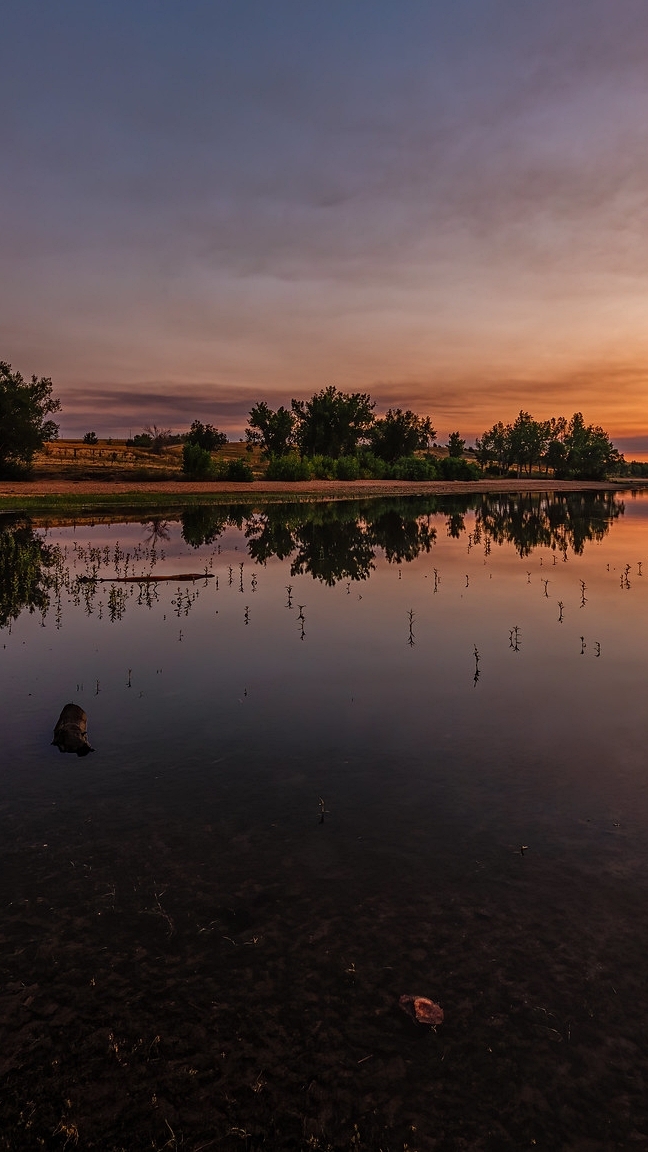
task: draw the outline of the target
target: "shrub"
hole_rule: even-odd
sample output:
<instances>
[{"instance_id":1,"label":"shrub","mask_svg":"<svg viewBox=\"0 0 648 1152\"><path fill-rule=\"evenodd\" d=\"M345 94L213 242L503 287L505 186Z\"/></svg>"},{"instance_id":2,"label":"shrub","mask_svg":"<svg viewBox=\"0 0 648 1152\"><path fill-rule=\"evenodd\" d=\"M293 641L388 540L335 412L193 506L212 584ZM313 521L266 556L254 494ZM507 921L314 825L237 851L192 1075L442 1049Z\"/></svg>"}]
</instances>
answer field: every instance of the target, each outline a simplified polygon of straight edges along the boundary
<instances>
[{"instance_id":1,"label":"shrub","mask_svg":"<svg viewBox=\"0 0 648 1152\"><path fill-rule=\"evenodd\" d=\"M359 454L360 476L363 479L383 479L387 477L389 470L389 465L384 461L369 450L364 450Z\"/></svg>"},{"instance_id":2,"label":"shrub","mask_svg":"<svg viewBox=\"0 0 648 1152\"><path fill-rule=\"evenodd\" d=\"M438 468L441 478L447 480L464 480L473 481L479 479L481 474L479 467L474 463L468 461L462 458L448 456L440 459L437 463Z\"/></svg>"},{"instance_id":3,"label":"shrub","mask_svg":"<svg viewBox=\"0 0 648 1152\"><path fill-rule=\"evenodd\" d=\"M301 458L294 452L284 456L276 456L271 458L266 472L266 478L272 480L293 482L311 480L311 467L309 461Z\"/></svg>"},{"instance_id":4,"label":"shrub","mask_svg":"<svg viewBox=\"0 0 648 1152\"><path fill-rule=\"evenodd\" d=\"M309 459L313 477L319 480L326 480L335 478L335 460L329 456L319 455L315 455Z\"/></svg>"},{"instance_id":5,"label":"shrub","mask_svg":"<svg viewBox=\"0 0 648 1152\"><path fill-rule=\"evenodd\" d=\"M182 469L183 473L187 476L196 479L209 479L214 477L214 470L210 453L196 444L190 443L184 443L182 455L183 460Z\"/></svg>"},{"instance_id":6,"label":"shrub","mask_svg":"<svg viewBox=\"0 0 648 1152\"><path fill-rule=\"evenodd\" d=\"M335 465L335 475L336 479L344 481L353 481L360 478L360 465L357 456L347 455L338 458Z\"/></svg>"},{"instance_id":7,"label":"shrub","mask_svg":"<svg viewBox=\"0 0 648 1152\"><path fill-rule=\"evenodd\" d=\"M89 431L84 434L83 439L83 443L87 445L96 445L98 442L97 434L93 431Z\"/></svg>"},{"instance_id":8,"label":"shrub","mask_svg":"<svg viewBox=\"0 0 648 1152\"><path fill-rule=\"evenodd\" d=\"M235 482L244 482L248 483L254 481L254 473L250 464L243 457L237 457L227 462L223 462L218 469L217 478Z\"/></svg>"},{"instance_id":9,"label":"shrub","mask_svg":"<svg viewBox=\"0 0 648 1152\"><path fill-rule=\"evenodd\" d=\"M393 479L411 481L420 481L433 480L437 478L437 468L434 460L430 457L419 457L411 455L402 457L391 466L388 472L388 476Z\"/></svg>"}]
</instances>

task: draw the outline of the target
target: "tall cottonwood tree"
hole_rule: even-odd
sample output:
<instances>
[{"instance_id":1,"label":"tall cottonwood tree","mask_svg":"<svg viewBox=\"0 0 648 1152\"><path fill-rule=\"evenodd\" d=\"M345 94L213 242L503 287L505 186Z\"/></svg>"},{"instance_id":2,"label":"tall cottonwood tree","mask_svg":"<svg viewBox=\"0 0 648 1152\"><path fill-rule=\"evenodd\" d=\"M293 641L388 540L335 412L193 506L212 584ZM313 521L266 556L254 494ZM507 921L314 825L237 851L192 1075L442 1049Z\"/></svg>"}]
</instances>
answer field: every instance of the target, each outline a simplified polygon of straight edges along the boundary
<instances>
[{"instance_id":1,"label":"tall cottonwood tree","mask_svg":"<svg viewBox=\"0 0 648 1152\"><path fill-rule=\"evenodd\" d=\"M376 456L390 463L402 457L409 456L415 452L428 447L436 435L430 417L422 417L409 410L404 411L398 408L388 410L385 416L374 421L369 437L372 448Z\"/></svg>"},{"instance_id":2,"label":"tall cottonwood tree","mask_svg":"<svg viewBox=\"0 0 648 1152\"><path fill-rule=\"evenodd\" d=\"M309 400L292 400L292 409L297 422L295 438L301 454L307 456L322 455L334 458L355 453L360 443L367 440L374 420L373 413L374 404L369 394L357 393L344 393L332 385L313 395Z\"/></svg>"},{"instance_id":3,"label":"tall cottonwood tree","mask_svg":"<svg viewBox=\"0 0 648 1152\"><path fill-rule=\"evenodd\" d=\"M260 446L268 457L279 457L287 455L294 446L294 432L296 419L292 412L282 406L274 412L265 401L260 401L250 410L246 432L246 438L249 446Z\"/></svg>"},{"instance_id":4,"label":"tall cottonwood tree","mask_svg":"<svg viewBox=\"0 0 648 1152\"><path fill-rule=\"evenodd\" d=\"M185 442L190 444L195 445L208 452L216 451L228 443L228 439L227 434L221 431L210 423L204 423L197 419L192 422L190 430L186 435Z\"/></svg>"}]
</instances>

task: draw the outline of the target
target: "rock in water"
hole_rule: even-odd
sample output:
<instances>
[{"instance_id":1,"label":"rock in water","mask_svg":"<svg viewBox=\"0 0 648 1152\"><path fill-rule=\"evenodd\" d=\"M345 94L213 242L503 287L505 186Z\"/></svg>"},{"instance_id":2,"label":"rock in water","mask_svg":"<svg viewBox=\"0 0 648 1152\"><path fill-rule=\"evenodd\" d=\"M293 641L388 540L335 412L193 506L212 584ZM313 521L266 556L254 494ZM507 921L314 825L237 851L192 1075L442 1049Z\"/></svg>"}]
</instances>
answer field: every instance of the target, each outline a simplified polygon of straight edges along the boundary
<instances>
[{"instance_id":1,"label":"rock in water","mask_svg":"<svg viewBox=\"0 0 648 1152\"><path fill-rule=\"evenodd\" d=\"M54 730L54 737L52 744L58 747L60 752L75 753L79 756L84 756L95 750L89 744L87 734L87 717L85 712L80 706L70 703L63 708Z\"/></svg>"},{"instance_id":2,"label":"rock in water","mask_svg":"<svg viewBox=\"0 0 648 1152\"><path fill-rule=\"evenodd\" d=\"M440 1005L426 998L407 995L402 995L399 1001L400 1007L418 1022L430 1025L435 1028L439 1024L443 1023L444 1017L444 1012Z\"/></svg>"}]
</instances>

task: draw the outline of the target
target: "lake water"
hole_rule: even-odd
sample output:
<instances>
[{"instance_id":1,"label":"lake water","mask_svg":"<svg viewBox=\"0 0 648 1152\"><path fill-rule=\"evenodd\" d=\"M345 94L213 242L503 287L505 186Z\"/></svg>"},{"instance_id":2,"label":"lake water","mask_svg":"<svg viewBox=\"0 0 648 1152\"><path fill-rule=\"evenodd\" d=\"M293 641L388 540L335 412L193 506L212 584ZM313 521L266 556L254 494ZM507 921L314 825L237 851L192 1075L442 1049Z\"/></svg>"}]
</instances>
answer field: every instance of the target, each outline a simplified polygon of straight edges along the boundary
<instances>
[{"instance_id":1,"label":"lake water","mask_svg":"<svg viewBox=\"0 0 648 1152\"><path fill-rule=\"evenodd\" d=\"M602 493L195 508L154 520L49 526L7 518L0 537L0 666L3 712L0 812L2 1149L258 1149L479 1150L648 1148L648 711L648 498ZM86 709L92 756L61 755L50 743L58 714L68 701ZM411 1019L398 1005L402 994L430 997L446 1016L436 1031ZM160 580L183 572L200 574L195 581Z\"/></svg>"}]
</instances>

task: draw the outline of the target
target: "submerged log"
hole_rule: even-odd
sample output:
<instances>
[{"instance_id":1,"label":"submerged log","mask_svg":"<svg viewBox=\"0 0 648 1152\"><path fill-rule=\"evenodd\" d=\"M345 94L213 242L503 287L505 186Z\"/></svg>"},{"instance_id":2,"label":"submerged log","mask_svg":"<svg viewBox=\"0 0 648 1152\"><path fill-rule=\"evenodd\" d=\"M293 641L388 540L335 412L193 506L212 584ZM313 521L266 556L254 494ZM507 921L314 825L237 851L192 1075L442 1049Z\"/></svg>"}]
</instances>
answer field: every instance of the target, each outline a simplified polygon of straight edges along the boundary
<instances>
[{"instance_id":1,"label":"submerged log","mask_svg":"<svg viewBox=\"0 0 648 1152\"><path fill-rule=\"evenodd\" d=\"M54 730L54 737L52 744L58 747L60 752L75 753L79 756L84 756L95 750L89 744L87 734L87 717L85 712L80 706L70 703L63 708Z\"/></svg>"},{"instance_id":2,"label":"submerged log","mask_svg":"<svg viewBox=\"0 0 648 1152\"><path fill-rule=\"evenodd\" d=\"M148 583L155 583L165 581L192 581L214 578L214 573L186 573L166 575L148 575L125 577L108 577L104 578L84 576L78 578L78 583L135 583L139 584Z\"/></svg>"}]
</instances>

